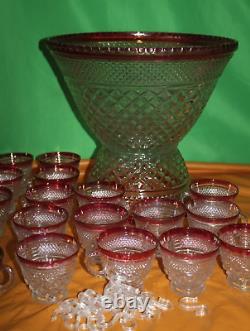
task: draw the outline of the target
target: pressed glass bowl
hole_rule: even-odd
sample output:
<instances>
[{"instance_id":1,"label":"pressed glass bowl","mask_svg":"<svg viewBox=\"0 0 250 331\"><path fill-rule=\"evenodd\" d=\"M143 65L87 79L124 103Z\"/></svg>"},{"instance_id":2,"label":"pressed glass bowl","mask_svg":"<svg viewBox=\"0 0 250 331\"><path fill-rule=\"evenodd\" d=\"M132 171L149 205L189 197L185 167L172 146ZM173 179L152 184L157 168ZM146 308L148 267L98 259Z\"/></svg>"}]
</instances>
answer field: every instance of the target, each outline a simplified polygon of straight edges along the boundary
<instances>
[{"instance_id":1,"label":"pressed glass bowl","mask_svg":"<svg viewBox=\"0 0 250 331\"><path fill-rule=\"evenodd\" d=\"M217 81L237 47L237 41L227 38L211 36L173 33L119 32L64 35L48 38L41 42L41 46L56 72L62 79L63 88L69 90L73 99L72 106L82 118L82 122L86 124L98 142L95 154L95 163L88 173L87 182L102 180L122 184L125 189L125 196L131 203L136 199L144 197L179 196L186 190L189 184L189 176L183 159L177 147L180 141L195 123L209 99Z\"/></svg>"},{"instance_id":2,"label":"pressed glass bowl","mask_svg":"<svg viewBox=\"0 0 250 331\"><path fill-rule=\"evenodd\" d=\"M148 198L150 199L145 199L134 204L132 208L132 217L134 220L137 227L140 228L145 229L151 232L157 237L158 237L164 232L171 228L178 227L182 226L186 214L184 205L180 201L163 198Z\"/></svg>"},{"instance_id":3,"label":"pressed glass bowl","mask_svg":"<svg viewBox=\"0 0 250 331\"><path fill-rule=\"evenodd\" d=\"M53 232L60 233L64 233L65 231L66 222L68 218L68 214L66 210L55 205L50 203L43 203L39 205L32 205L21 209L14 214L11 220L11 223L15 233L19 241L25 238L35 234L44 234Z\"/></svg>"},{"instance_id":4,"label":"pressed glass bowl","mask_svg":"<svg viewBox=\"0 0 250 331\"><path fill-rule=\"evenodd\" d=\"M221 247L220 251L223 267L225 270L227 275L227 279L230 286L237 288L243 291L250 291L250 224L234 224L223 227L219 232L219 237L221 241Z\"/></svg>"},{"instance_id":5,"label":"pressed glass bowl","mask_svg":"<svg viewBox=\"0 0 250 331\"><path fill-rule=\"evenodd\" d=\"M55 165L61 165L65 164L77 167L78 169L80 161L80 157L78 154L70 152L48 152L50 153L45 153L40 155L36 157L36 159L39 163L39 165L44 167L48 165L48 166Z\"/></svg>"},{"instance_id":6,"label":"pressed glass bowl","mask_svg":"<svg viewBox=\"0 0 250 331\"><path fill-rule=\"evenodd\" d=\"M33 298L43 303L49 304L57 302L63 299L67 294L67 286L73 274L76 263L76 258L78 251L78 246L73 237L63 234L51 233L46 235L40 234L34 235L25 239L18 243L16 251L16 257L22 272L23 277L25 281L32 293Z\"/></svg>"}]
</instances>

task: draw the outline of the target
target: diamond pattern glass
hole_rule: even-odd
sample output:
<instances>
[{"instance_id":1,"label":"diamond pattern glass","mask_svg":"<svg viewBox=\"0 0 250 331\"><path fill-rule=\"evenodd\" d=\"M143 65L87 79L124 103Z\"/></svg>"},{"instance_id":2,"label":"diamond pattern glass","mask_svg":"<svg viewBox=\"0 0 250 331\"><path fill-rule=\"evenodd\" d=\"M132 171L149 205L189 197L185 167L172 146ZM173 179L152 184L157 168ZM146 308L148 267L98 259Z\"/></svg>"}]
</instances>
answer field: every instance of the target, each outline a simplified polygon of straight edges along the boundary
<instances>
[{"instance_id":1,"label":"diamond pattern glass","mask_svg":"<svg viewBox=\"0 0 250 331\"><path fill-rule=\"evenodd\" d=\"M137 288L142 288L144 279L150 270L151 264L157 245L157 239L149 232L144 230L132 228L115 228L104 231L97 240L98 248L107 279L111 279L113 277L120 277L124 279L124 283L131 285Z\"/></svg>"},{"instance_id":2,"label":"diamond pattern glass","mask_svg":"<svg viewBox=\"0 0 250 331\"><path fill-rule=\"evenodd\" d=\"M64 233L68 214L66 210L49 203L43 203L43 204L26 207L21 209L15 213L11 220L12 227L19 241L25 238L35 234L43 234L55 232L58 233Z\"/></svg>"},{"instance_id":3,"label":"diamond pattern glass","mask_svg":"<svg viewBox=\"0 0 250 331\"><path fill-rule=\"evenodd\" d=\"M171 284L171 288L179 295L182 297L195 297L199 295L205 287L204 283L211 274L215 265L217 253L219 248L219 241L217 237L208 231L198 229L186 228L176 228L163 233L160 239L160 245L164 268L167 274Z\"/></svg>"},{"instance_id":4,"label":"diamond pattern glass","mask_svg":"<svg viewBox=\"0 0 250 331\"><path fill-rule=\"evenodd\" d=\"M16 251L16 256L22 272L25 281L32 293L33 298L44 303L53 303L57 302L65 297L67 293L66 288L74 271L76 260L76 256L78 252L78 247L72 236L52 233L51 234L41 235L34 235L19 242Z\"/></svg>"},{"instance_id":5,"label":"diamond pattern glass","mask_svg":"<svg viewBox=\"0 0 250 331\"><path fill-rule=\"evenodd\" d=\"M193 202L186 203L187 217L190 228L191 227L201 228L215 233L216 235L219 229L228 224L233 224L239 221L241 216L239 207L235 204L229 201L223 201L218 200L214 201L200 200L196 200Z\"/></svg>"},{"instance_id":6,"label":"diamond pattern glass","mask_svg":"<svg viewBox=\"0 0 250 331\"><path fill-rule=\"evenodd\" d=\"M90 204L87 204L79 208L76 212L74 216L74 223L79 241L81 245L85 250L85 264L87 269L91 274L95 274L95 270L90 266L98 262L99 260L96 244L96 240L103 231L112 227L125 225L128 220L129 215L127 211L122 207L114 204L108 203L94 203Z\"/></svg>"},{"instance_id":7,"label":"diamond pattern glass","mask_svg":"<svg viewBox=\"0 0 250 331\"><path fill-rule=\"evenodd\" d=\"M250 224L236 224L232 225L229 225L223 228L219 232L219 237L222 242L220 251L223 267L225 270L227 275L227 279L230 286L237 288L243 291L250 291Z\"/></svg>"},{"instance_id":8,"label":"diamond pattern glass","mask_svg":"<svg viewBox=\"0 0 250 331\"><path fill-rule=\"evenodd\" d=\"M230 182L222 180L214 179L198 179L193 181L190 185L190 193L192 198L195 199L202 199L210 201L217 200L222 200L233 201L236 197L238 195L239 191L238 187L234 184Z\"/></svg>"},{"instance_id":9,"label":"diamond pattern glass","mask_svg":"<svg viewBox=\"0 0 250 331\"><path fill-rule=\"evenodd\" d=\"M41 167L35 176L35 182L39 184L40 183L57 183L67 185L75 185L78 179L79 175L79 170L74 166L67 165L63 164L65 165L46 165L45 167Z\"/></svg>"},{"instance_id":10,"label":"diamond pattern glass","mask_svg":"<svg viewBox=\"0 0 250 331\"><path fill-rule=\"evenodd\" d=\"M44 167L54 165L69 165L74 166L78 168L79 167L80 159L80 155L70 152L48 152L50 153L45 153L38 156L36 158L39 164L39 166Z\"/></svg>"},{"instance_id":11,"label":"diamond pattern glass","mask_svg":"<svg viewBox=\"0 0 250 331\"><path fill-rule=\"evenodd\" d=\"M10 165L15 166L20 169L21 169L23 173L22 192L23 193L24 193L31 178L32 171L32 167L33 155L32 155L28 153L8 153L6 154L1 154L0 157L0 164L5 165Z\"/></svg>"},{"instance_id":12,"label":"diamond pattern glass","mask_svg":"<svg viewBox=\"0 0 250 331\"><path fill-rule=\"evenodd\" d=\"M135 221L136 226L149 231L158 237L164 232L171 228L178 227L182 227L185 216L185 210L184 206L180 201L161 198L149 198L138 202L133 206L132 211L132 216Z\"/></svg>"},{"instance_id":13,"label":"diamond pattern glass","mask_svg":"<svg viewBox=\"0 0 250 331\"><path fill-rule=\"evenodd\" d=\"M102 202L109 203L119 204L122 203L122 199L124 194L124 189L122 186L115 183L106 183L96 182L98 183L94 183L86 185L79 185L75 190L76 196L79 206L85 205L85 204Z\"/></svg>"},{"instance_id":14,"label":"diamond pattern glass","mask_svg":"<svg viewBox=\"0 0 250 331\"><path fill-rule=\"evenodd\" d=\"M236 41L226 38L196 35L159 33L94 33L62 36L45 39L45 45L49 51L48 57L53 57L57 65L56 69L64 79L80 115L101 146L96 151L96 161L88 176L88 181L104 180L117 182L125 187L125 195L128 201L143 197L178 196L187 188L189 178L185 164L177 146L179 142L191 128L203 110L216 83L237 45Z\"/></svg>"},{"instance_id":15,"label":"diamond pattern glass","mask_svg":"<svg viewBox=\"0 0 250 331\"><path fill-rule=\"evenodd\" d=\"M71 217L73 210L75 206L74 193L71 187L68 185L52 183L42 184L36 185L32 187L29 187L25 195L24 205L40 204L45 202L46 203L50 202L55 204L55 205L63 208L67 210L69 217Z\"/></svg>"},{"instance_id":16,"label":"diamond pattern glass","mask_svg":"<svg viewBox=\"0 0 250 331\"><path fill-rule=\"evenodd\" d=\"M12 196L12 192L7 188L3 187L0 187L0 236L1 236L4 230L5 223L8 218L10 212Z\"/></svg>"}]
</instances>

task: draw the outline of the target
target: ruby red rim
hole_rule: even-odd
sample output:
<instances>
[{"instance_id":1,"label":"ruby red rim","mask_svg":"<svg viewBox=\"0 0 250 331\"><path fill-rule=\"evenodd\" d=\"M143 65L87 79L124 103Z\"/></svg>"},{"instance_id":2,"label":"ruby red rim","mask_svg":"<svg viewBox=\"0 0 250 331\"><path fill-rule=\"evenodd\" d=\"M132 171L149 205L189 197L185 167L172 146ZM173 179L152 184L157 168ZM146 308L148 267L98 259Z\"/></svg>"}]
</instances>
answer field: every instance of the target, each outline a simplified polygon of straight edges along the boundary
<instances>
[{"instance_id":1,"label":"ruby red rim","mask_svg":"<svg viewBox=\"0 0 250 331\"><path fill-rule=\"evenodd\" d=\"M185 204L185 208L187 213L187 216L190 216L195 218L202 222L204 222L210 224L220 224L223 222L228 221L232 221L235 219L239 218L240 214L240 209L238 205L232 202L228 201L223 201L223 203L230 205L228 206L233 206L237 212L235 215L228 217L212 217L200 215L193 212L188 209L188 205L193 206L193 203L188 202L190 203Z\"/></svg>"},{"instance_id":2,"label":"ruby red rim","mask_svg":"<svg viewBox=\"0 0 250 331\"><path fill-rule=\"evenodd\" d=\"M115 204L100 202L98 203L86 204L77 209L75 213L73 218L76 225L81 227L87 231L101 232L108 228L120 226L124 224L128 221L129 217L128 211L123 207ZM109 210L113 212L117 212L121 218L122 219L116 222L99 224L85 222L84 218L82 219L81 219L85 213L87 213L98 209L102 209L103 208L105 210Z\"/></svg>"},{"instance_id":3,"label":"ruby red rim","mask_svg":"<svg viewBox=\"0 0 250 331\"><path fill-rule=\"evenodd\" d=\"M59 183L67 185L67 184L71 184L77 181L78 178L80 173L78 169L74 166L67 164L49 164L45 166L41 166L37 174L34 176L36 180L42 183ZM71 176L66 178L56 179L49 179L45 178L46 176L46 171L49 170L54 170L55 172L58 170L63 170L68 171L69 174L71 174ZM45 176L43 178L41 175L42 172L45 172Z\"/></svg>"},{"instance_id":4,"label":"ruby red rim","mask_svg":"<svg viewBox=\"0 0 250 331\"><path fill-rule=\"evenodd\" d=\"M231 233L236 232L239 230L246 230L244 231L250 234L250 224L230 224L232 225L227 225L220 229L218 233L218 235L221 241L221 247L225 248L233 252L238 254L250 256L250 248L239 247L235 245L229 243L223 239L223 235L227 233Z\"/></svg>"},{"instance_id":5,"label":"ruby red rim","mask_svg":"<svg viewBox=\"0 0 250 331\"><path fill-rule=\"evenodd\" d=\"M98 202L103 201L103 202L110 201L114 201L117 199L122 198L125 192L124 187L114 182L107 183L107 182L98 181L98 182L80 185L76 188L75 187L74 191L78 197L83 198L88 201ZM109 197L103 197L97 198L99 197L94 197L84 193L84 191L98 189L98 188L107 189L117 191L117 194L114 195Z\"/></svg>"},{"instance_id":6,"label":"ruby red rim","mask_svg":"<svg viewBox=\"0 0 250 331\"><path fill-rule=\"evenodd\" d=\"M44 153L37 156L36 159L40 164L44 166L56 164L66 164L74 166L78 166L81 158L80 159L80 155L77 154L72 152L47 152L49 153ZM66 162L51 162L46 160L51 157L59 156L60 155L63 159L63 157L72 158L72 161Z\"/></svg>"},{"instance_id":7,"label":"ruby red rim","mask_svg":"<svg viewBox=\"0 0 250 331\"><path fill-rule=\"evenodd\" d=\"M98 33L86 33L72 34L56 36L44 39L44 41L50 49L57 52L62 55L70 57L87 58L98 58L114 60L149 60L177 60L188 59L193 60L210 58L228 55L237 49L239 43L234 39L216 36L194 34L157 32L100 32ZM91 46L87 43L100 41L136 41L135 46L128 47L96 46ZM170 45L154 47L149 45L145 47L143 41L174 43L175 45ZM85 42L85 45L80 45L81 42Z\"/></svg>"},{"instance_id":8,"label":"ruby red rim","mask_svg":"<svg viewBox=\"0 0 250 331\"><path fill-rule=\"evenodd\" d=\"M177 258L179 258L187 260L200 259L204 259L209 258L217 254L219 248L221 243L219 238L214 234L208 231L203 229L194 228L186 227L188 228L180 227L178 228L173 228L165 232L160 236L159 241L160 248L162 253L171 255ZM164 242L169 238L170 240L172 235L173 236L176 235L181 235L184 237L194 237L202 239L205 241L209 241L216 245L216 248L212 249L208 252L204 253L194 253L190 254L186 253L179 253L169 249L164 246Z\"/></svg>"},{"instance_id":9,"label":"ruby red rim","mask_svg":"<svg viewBox=\"0 0 250 331\"><path fill-rule=\"evenodd\" d=\"M103 231L97 239L97 244L99 252L111 259L122 261L135 261L144 260L150 257L155 253L157 246L158 242L156 237L151 233L143 229L134 228L130 227L114 227ZM136 236L140 235L144 237L144 239L151 242L154 247L152 249L148 249L142 252L115 252L102 247L101 242L114 234L119 234L122 236L130 235L131 236Z\"/></svg>"},{"instance_id":10,"label":"ruby red rim","mask_svg":"<svg viewBox=\"0 0 250 331\"><path fill-rule=\"evenodd\" d=\"M11 179L5 180L1 180L0 178L0 185L6 185L11 184L15 182L21 181L23 177L23 173L21 169L17 168L16 166L10 165L6 165L0 164L0 172L1 174L1 170L5 170L13 173L13 174L17 176Z\"/></svg>"},{"instance_id":11,"label":"ruby red rim","mask_svg":"<svg viewBox=\"0 0 250 331\"><path fill-rule=\"evenodd\" d=\"M16 253L16 255L20 262L24 264L28 265L32 267L45 268L51 268L60 265L76 256L78 254L79 248L78 244L77 243L73 237L65 234L49 233L45 234L36 234L24 239L17 244ZM19 250L23 248L25 244L42 239L48 239L48 238L52 240L53 243L56 239L60 239L62 240L66 243L71 243L73 247L74 245L75 250L74 253L67 256L66 257L51 261L47 261L45 262L36 260L32 260L25 258L20 255Z\"/></svg>"},{"instance_id":12,"label":"ruby red rim","mask_svg":"<svg viewBox=\"0 0 250 331\"><path fill-rule=\"evenodd\" d=\"M12 152L14 153L10 153L0 154L0 164L5 165L9 164L11 165L15 165L18 167L22 167L31 166L32 162L33 162L33 158L34 158L32 154L28 153L18 152ZM10 163L6 163L1 160L3 158L10 158ZM26 158L28 159L22 161L18 161L15 159L19 157Z\"/></svg>"},{"instance_id":13,"label":"ruby red rim","mask_svg":"<svg viewBox=\"0 0 250 331\"><path fill-rule=\"evenodd\" d=\"M145 198L135 203L132 208L131 213L135 220L146 223L147 222L153 224L165 224L166 222L177 221L184 217L186 214L185 207L181 201L173 199L165 198ZM182 208L183 211L180 214L163 218L160 218L145 216L140 215L138 209L141 207L145 206L144 210L146 210L147 206L148 205L152 203L156 204L161 202L166 204L166 208L168 203L168 205L170 205Z\"/></svg>"},{"instance_id":14,"label":"ruby red rim","mask_svg":"<svg viewBox=\"0 0 250 331\"><path fill-rule=\"evenodd\" d=\"M238 195L239 191L238 187L234 184L228 181L215 179L203 178L205 179L198 179L191 182L190 187L189 186L191 192L195 197L196 198L200 199L217 200L226 200L233 199ZM229 190L231 189L234 191L229 195L219 195L221 196L214 195L210 195L197 192L192 186L207 185L211 184L213 186L218 186L226 188Z\"/></svg>"},{"instance_id":15,"label":"ruby red rim","mask_svg":"<svg viewBox=\"0 0 250 331\"><path fill-rule=\"evenodd\" d=\"M25 197L29 203L44 203L49 202L57 204L58 203L63 203L67 202L71 199L73 198L74 194L73 189L68 185L57 183L42 183L28 188L26 192ZM33 199L31 198L27 195L31 195L32 198L33 194L32 192L42 190L46 188L48 188L54 190L64 190L68 192L68 196L64 198L56 199L51 199L47 200L41 199L43 200Z\"/></svg>"},{"instance_id":16,"label":"ruby red rim","mask_svg":"<svg viewBox=\"0 0 250 331\"><path fill-rule=\"evenodd\" d=\"M56 229L64 224L66 224L68 217L68 213L66 209L62 208L50 203L42 203L44 204L40 204L28 206L23 208L16 212L15 213L12 217L12 221L14 225L18 228L29 231L45 231L49 230ZM57 222L59 223L55 223L51 225L41 226L40 227L36 226L31 226L18 223L18 219L21 217L25 217L25 213L36 209L39 210L43 210L49 212L59 213L62 218L63 219Z\"/></svg>"},{"instance_id":17,"label":"ruby red rim","mask_svg":"<svg viewBox=\"0 0 250 331\"><path fill-rule=\"evenodd\" d=\"M5 198L0 200L0 206L2 206L8 203L10 203L10 202L12 198L12 194L11 190L6 187L1 187L0 185L0 194L5 195Z\"/></svg>"}]
</instances>

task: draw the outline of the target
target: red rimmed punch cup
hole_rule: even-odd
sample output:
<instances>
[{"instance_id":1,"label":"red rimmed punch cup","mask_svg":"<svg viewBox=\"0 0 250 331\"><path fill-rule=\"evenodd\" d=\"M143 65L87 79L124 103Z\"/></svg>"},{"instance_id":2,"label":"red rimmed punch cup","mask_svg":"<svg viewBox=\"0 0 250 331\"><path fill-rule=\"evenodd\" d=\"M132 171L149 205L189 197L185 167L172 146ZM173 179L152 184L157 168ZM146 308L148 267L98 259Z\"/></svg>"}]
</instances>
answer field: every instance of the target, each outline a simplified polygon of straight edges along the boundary
<instances>
[{"instance_id":1,"label":"red rimmed punch cup","mask_svg":"<svg viewBox=\"0 0 250 331\"><path fill-rule=\"evenodd\" d=\"M11 212L14 212L16 208L16 204L19 197L22 191L23 172L19 169L14 166L10 165L0 165L0 186L2 186L6 187L11 190L12 194L11 208Z\"/></svg>"},{"instance_id":2,"label":"red rimmed punch cup","mask_svg":"<svg viewBox=\"0 0 250 331\"><path fill-rule=\"evenodd\" d=\"M12 153L0 154L0 164L3 165L11 165L16 167L22 170L23 174L22 193L24 193L31 178L32 170L33 155L29 153L28 153L14 152L16 153Z\"/></svg>"},{"instance_id":3,"label":"red rimmed punch cup","mask_svg":"<svg viewBox=\"0 0 250 331\"><path fill-rule=\"evenodd\" d=\"M61 164L63 165L58 164L60 165L49 165L40 167L37 173L35 174L34 178L36 183L39 184L47 184L45 183L54 184L58 184L69 185L73 186L76 185L79 175L79 170L74 166L66 164Z\"/></svg>"},{"instance_id":4,"label":"red rimmed punch cup","mask_svg":"<svg viewBox=\"0 0 250 331\"><path fill-rule=\"evenodd\" d=\"M230 224L234 224L238 222L248 222L245 216L241 214L240 208L234 203L229 201L220 200L210 201L199 199L198 200L190 201L185 204L187 215L188 222L190 227L201 228L212 232L216 234L218 233L219 229L226 225Z\"/></svg>"},{"instance_id":5,"label":"red rimmed punch cup","mask_svg":"<svg viewBox=\"0 0 250 331\"><path fill-rule=\"evenodd\" d=\"M185 218L186 213L184 205L180 201L164 198L147 198L149 199L144 199L134 204L131 210L133 220L135 221L136 227L147 230L154 234L157 238L164 232L170 229L170 228L181 227Z\"/></svg>"},{"instance_id":6,"label":"red rimmed punch cup","mask_svg":"<svg viewBox=\"0 0 250 331\"><path fill-rule=\"evenodd\" d=\"M8 188L4 187L0 187L0 236L3 234L6 221L8 219L11 209L12 193Z\"/></svg>"},{"instance_id":7,"label":"red rimmed punch cup","mask_svg":"<svg viewBox=\"0 0 250 331\"><path fill-rule=\"evenodd\" d=\"M68 214L66 210L53 204L44 202L44 203L36 205L31 205L23 208L16 212L11 219L11 224L14 231L17 237L18 241L20 241L32 235L39 234L43 234L55 232L56 233L64 233L66 229L66 223L68 218Z\"/></svg>"},{"instance_id":8,"label":"red rimmed punch cup","mask_svg":"<svg viewBox=\"0 0 250 331\"><path fill-rule=\"evenodd\" d=\"M112 182L108 183L109 182L103 182L99 181L97 182L80 185L75 189L75 193L79 206L91 203L101 203L99 202L118 204L122 204L123 200L124 192L124 187L116 183Z\"/></svg>"},{"instance_id":9,"label":"red rimmed punch cup","mask_svg":"<svg viewBox=\"0 0 250 331\"><path fill-rule=\"evenodd\" d=\"M193 228L173 228L162 234L159 240L160 244L160 248L164 269L168 277L172 289L176 294L180 296L179 304L182 309L189 311L194 311L196 315L201 316L207 315L207 306L198 303L198 297L205 287L205 282L209 277L211 275L216 263L216 259L220 245L220 240L212 233L205 230Z\"/></svg>"},{"instance_id":10,"label":"red rimmed punch cup","mask_svg":"<svg viewBox=\"0 0 250 331\"><path fill-rule=\"evenodd\" d=\"M93 275L97 275L99 273L95 270L100 266L100 261L99 256L97 251L96 240L101 233L106 230L113 227L118 226L125 226L129 220L129 215L126 209L121 206L109 203L93 203L86 205L82 206L75 212L74 219L74 223L79 241L83 249L85 249L85 264L87 271Z\"/></svg>"},{"instance_id":11,"label":"red rimmed punch cup","mask_svg":"<svg viewBox=\"0 0 250 331\"><path fill-rule=\"evenodd\" d=\"M228 284L233 287L245 292L250 291L250 224L233 224L223 227L219 232L219 236L221 243L220 253L223 267L226 273L227 277Z\"/></svg>"},{"instance_id":12,"label":"red rimmed punch cup","mask_svg":"<svg viewBox=\"0 0 250 331\"><path fill-rule=\"evenodd\" d=\"M41 154L36 157L36 159L41 167L44 167L54 165L62 165L66 164L69 165L79 168L80 160L80 155L77 154L72 152L49 152L47 153Z\"/></svg>"},{"instance_id":13,"label":"red rimmed punch cup","mask_svg":"<svg viewBox=\"0 0 250 331\"><path fill-rule=\"evenodd\" d=\"M50 233L44 235L42 234L34 235L19 242L16 249L16 258L21 270L25 282L31 291L34 299L42 303L48 304L55 303L63 299L67 296L67 287L70 280L75 269L78 246L73 237L64 234Z\"/></svg>"},{"instance_id":14,"label":"red rimmed punch cup","mask_svg":"<svg viewBox=\"0 0 250 331\"><path fill-rule=\"evenodd\" d=\"M50 202L54 204L67 210L70 218L72 215L75 203L74 193L72 188L68 185L61 184L55 183L47 183L43 184L39 184L28 188L25 195L23 202L24 206L35 204L40 204L44 202Z\"/></svg>"},{"instance_id":15,"label":"red rimmed punch cup","mask_svg":"<svg viewBox=\"0 0 250 331\"><path fill-rule=\"evenodd\" d=\"M233 202L237 196L239 192L239 190L237 186L229 181L216 179L205 178L203 179L197 179L192 181L189 188L189 193L186 194L186 196L194 200L199 199L210 201L229 201Z\"/></svg>"},{"instance_id":16,"label":"red rimmed punch cup","mask_svg":"<svg viewBox=\"0 0 250 331\"><path fill-rule=\"evenodd\" d=\"M155 236L151 233L145 230L134 228L130 228L120 227L109 229L101 233L97 241L98 251L101 259L102 269L100 273L110 280L114 278L119 279L123 283L142 290L145 277L149 272L151 268L151 264L155 254L158 242Z\"/></svg>"}]
</instances>

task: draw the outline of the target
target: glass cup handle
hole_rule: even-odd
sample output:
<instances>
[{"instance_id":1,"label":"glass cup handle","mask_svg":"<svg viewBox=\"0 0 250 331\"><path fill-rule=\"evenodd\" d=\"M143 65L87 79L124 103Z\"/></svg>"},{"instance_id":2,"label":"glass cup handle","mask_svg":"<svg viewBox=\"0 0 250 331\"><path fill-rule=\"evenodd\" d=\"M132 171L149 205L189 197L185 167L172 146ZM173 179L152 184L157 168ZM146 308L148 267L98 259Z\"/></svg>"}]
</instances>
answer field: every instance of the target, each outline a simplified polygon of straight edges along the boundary
<instances>
[{"instance_id":1,"label":"glass cup handle","mask_svg":"<svg viewBox=\"0 0 250 331\"><path fill-rule=\"evenodd\" d=\"M247 216L241 213L240 212L239 219L239 223L243 224L247 224L248 223L248 219Z\"/></svg>"},{"instance_id":2,"label":"glass cup handle","mask_svg":"<svg viewBox=\"0 0 250 331\"><path fill-rule=\"evenodd\" d=\"M100 256L87 256L85 259L85 265L87 270L91 275L96 276L104 276L105 274L105 268L98 270L96 270L96 266L101 266Z\"/></svg>"},{"instance_id":3,"label":"glass cup handle","mask_svg":"<svg viewBox=\"0 0 250 331\"><path fill-rule=\"evenodd\" d=\"M4 273L6 275L6 279L5 282L0 284L0 294L1 294L7 291L11 286L13 282L14 277L14 273L12 268L9 266L2 264L0 266L0 271Z\"/></svg>"}]
</instances>

